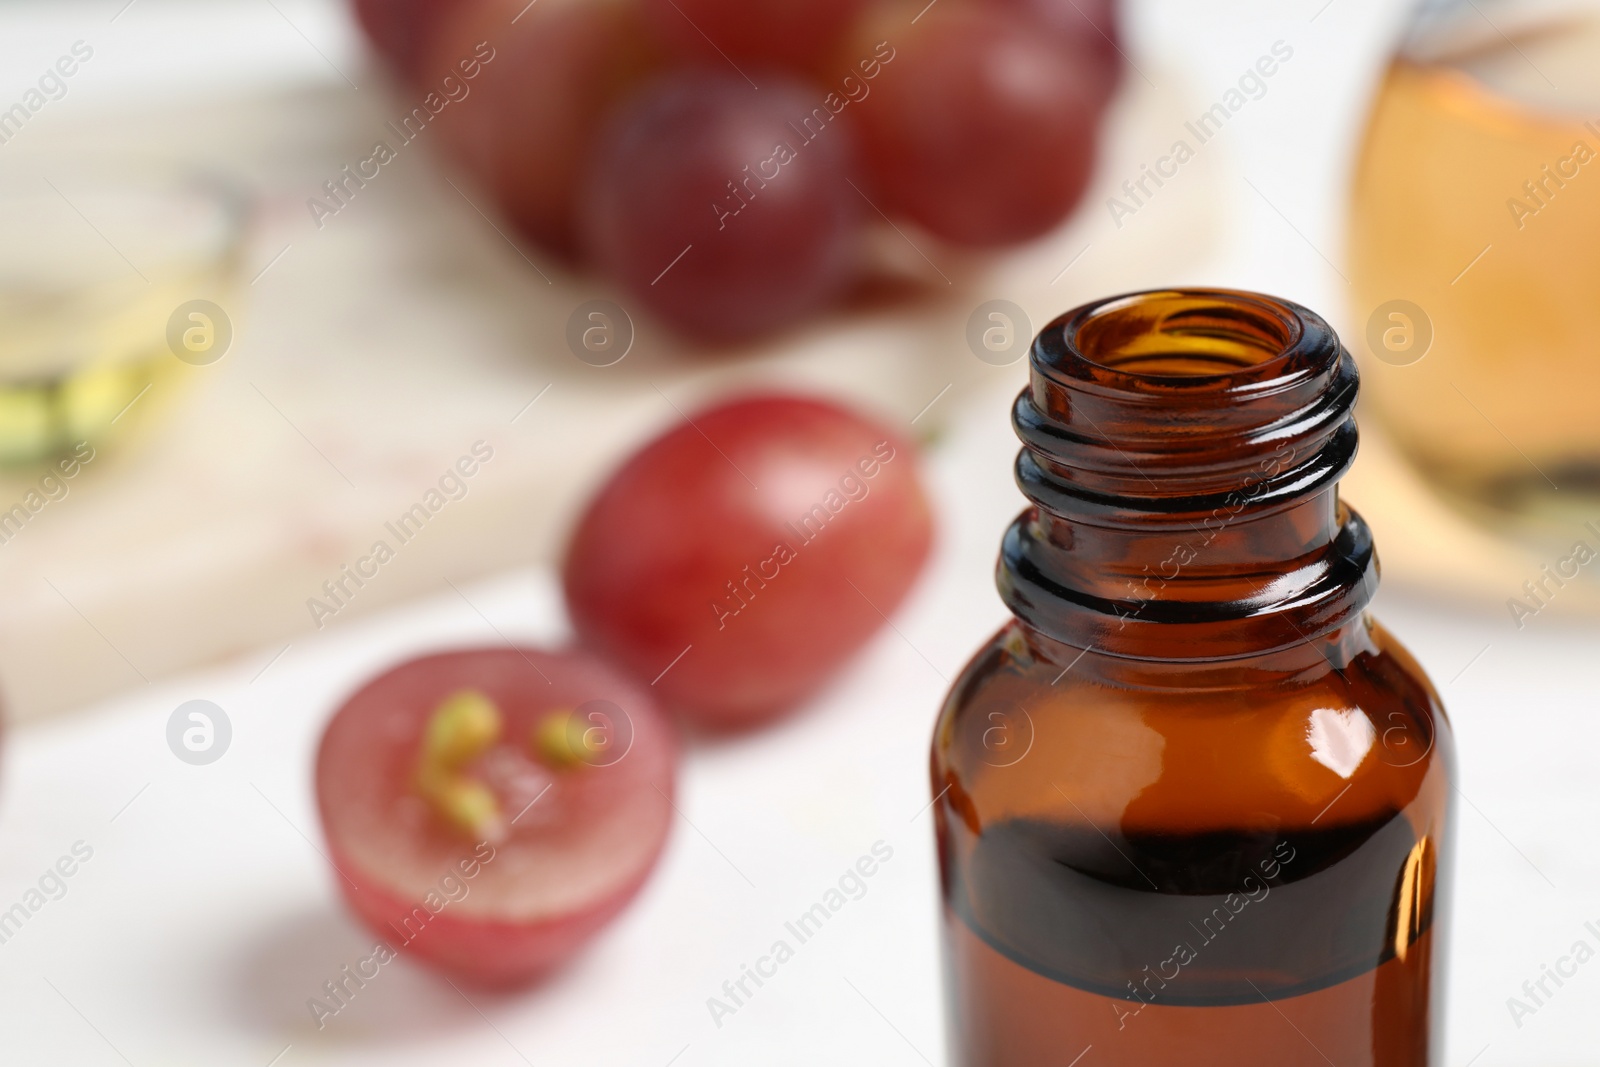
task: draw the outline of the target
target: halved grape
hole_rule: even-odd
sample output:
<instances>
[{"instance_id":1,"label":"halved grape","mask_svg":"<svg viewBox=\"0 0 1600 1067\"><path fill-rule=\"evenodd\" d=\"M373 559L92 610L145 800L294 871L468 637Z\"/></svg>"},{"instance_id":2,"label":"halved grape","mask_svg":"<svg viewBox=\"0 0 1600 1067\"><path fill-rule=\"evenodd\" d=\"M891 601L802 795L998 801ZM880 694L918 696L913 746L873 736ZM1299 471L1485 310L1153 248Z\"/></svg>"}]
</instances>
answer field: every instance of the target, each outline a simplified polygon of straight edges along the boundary
<instances>
[{"instance_id":1,"label":"halved grape","mask_svg":"<svg viewBox=\"0 0 1600 1067\"><path fill-rule=\"evenodd\" d=\"M474 984L505 985L536 980L580 948L637 893L657 859L670 828L676 746L649 693L586 655L504 647L434 654L403 663L366 684L335 714L323 737L315 766L319 810L337 881L355 912L393 949Z\"/></svg>"},{"instance_id":2,"label":"halved grape","mask_svg":"<svg viewBox=\"0 0 1600 1067\"><path fill-rule=\"evenodd\" d=\"M759 92L733 71L691 70L672 72L646 87L614 116L597 146L583 198L581 225L585 253L659 317L698 340L733 341L776 329L828 304L850 279L856 253L861 203L849 180L853 152L850 129L806 86L777 74L762 74Z\"/></svg>"},{"instance_id":3,"label":"halved grape","mask_svg":"<svg viewBox=\"0 0 1600 1067\"><path fill-rule=\"evenodd\" d=\"M448 75L463 97L442 109L436 124L455 157L484 184L518 230L545 248L570 259L576 249L574 222L579 183L606 113L634 86L653 70L660 58L644 32L635 5L627 0L541 0L530 7L525 0L482 0L444 23L425 64L427 86L437 88Z\"/></svg>"},{"instance_id":4,"label":"halved grape","mask_svg":"<svg viewBox=\"0 0 1600 1067\"><path fill-rule=\"evenodd\" d=\"M819 688L880 629L911 588L929 553L931 512L918 478L914 448L897 432L831 402L788 396L761 396L714 406L648 444L615 473L588 506L571 538L562 574L572 623L588 646L647 682L670 709L700 724L722 729L750 726L790 709Z\"/></svg>"},{"instance_id":5,"label":"halved grape","mask_svg":"<svg viewBox=\"0 0 1600 1067\"><path fill-rule=\"evenodd\" d=\"M879 206L891 214L904 214L943 239L967 245L1002 245L1040 236L1061 222L1081 197L1092 169L1102 92L1092 65L1058 46L1031 21L1007 10L958 5L933 8L893 39L894 56L876 80L871 95L851 108L862 130L863 151Z\"/></svg>"},{"instance_id":6,"label":"halved grape","mask_svg":"<svg viewBox=\"0 0 1600 1067\"><path fill-rule=\"evenodd\" d=\"M805 70L813 67L832 51L867 4L867 0L642 0L643 13L659 39L680 57L708 65L749 63Z\"/></svg>"}]
</instances>

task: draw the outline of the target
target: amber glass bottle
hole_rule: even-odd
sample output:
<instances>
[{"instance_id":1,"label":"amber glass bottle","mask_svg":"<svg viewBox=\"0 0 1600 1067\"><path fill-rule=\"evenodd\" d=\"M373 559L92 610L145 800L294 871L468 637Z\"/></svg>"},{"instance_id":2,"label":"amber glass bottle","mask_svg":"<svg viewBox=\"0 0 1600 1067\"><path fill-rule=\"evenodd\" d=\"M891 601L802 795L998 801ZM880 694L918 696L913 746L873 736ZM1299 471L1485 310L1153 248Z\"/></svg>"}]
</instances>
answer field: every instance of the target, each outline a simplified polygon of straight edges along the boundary
<instances>
[{"instance_id":1,"label":"amber glass bottle","mask_svg":"<svg viewBox=\"0 0 1600 1067\"><path fill-rule=\"evenodd\" d=\"M1298 305L1240 291L1149 292L1086 305L1046 326L1031 349L1031 382L1015 404L1019 482L1032 503L1005 535L997 578L1014 619L981 650L954 685L935 729L932 771L944 901L951 1061L960 1067L1056 1067L1114 1065L1411 1067L1439 1063L1440 955L1449 841L1452 741L1439 700L1414 660L1363 611L1377 584L1377 562L1365 523L1338 500L1336 484L1355 454L1355 364L1323 319Z\"/></svg>"}]
</instances>

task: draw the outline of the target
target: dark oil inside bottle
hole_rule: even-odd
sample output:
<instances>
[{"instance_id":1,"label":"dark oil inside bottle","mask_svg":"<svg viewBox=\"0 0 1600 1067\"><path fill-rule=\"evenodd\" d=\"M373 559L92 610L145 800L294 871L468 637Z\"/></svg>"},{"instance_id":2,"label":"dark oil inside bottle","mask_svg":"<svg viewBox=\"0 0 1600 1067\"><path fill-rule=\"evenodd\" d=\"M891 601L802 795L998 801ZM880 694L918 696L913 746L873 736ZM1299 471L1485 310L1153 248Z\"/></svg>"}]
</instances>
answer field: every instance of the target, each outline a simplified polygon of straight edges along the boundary
<instances>
[{"instance_id":1,"label":"dark oil inside bottle","mask_svg":"<svg viewBox=\"0 0 1600 1067\"><path fill-rule=\"evenodd\" d=\"M1144 1003L1193 1006L1244 1004L1313 992L1380 967L1429 927L1431 907L1404 917L1392 906L1419 845L1408 821L1395 811L1358 823L1280 831L1215 831L1189 834L1105 832L1090 826L1063 826L1028 818L986 826L950 889L950 906L975 935L1002 955L1045 978L1104 996L1127 999L1132 1009Z\"/></svg>"}]
</instances>

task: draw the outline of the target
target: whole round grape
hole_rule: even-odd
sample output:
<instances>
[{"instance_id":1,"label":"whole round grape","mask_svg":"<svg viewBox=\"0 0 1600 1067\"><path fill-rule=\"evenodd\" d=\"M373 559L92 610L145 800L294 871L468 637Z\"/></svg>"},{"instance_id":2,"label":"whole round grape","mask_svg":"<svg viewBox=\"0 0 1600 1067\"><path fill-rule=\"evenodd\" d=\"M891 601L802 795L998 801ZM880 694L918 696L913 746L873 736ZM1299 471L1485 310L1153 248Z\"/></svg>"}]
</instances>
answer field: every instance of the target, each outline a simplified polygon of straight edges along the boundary
<instances>
[{"instance_id":1,"label":"whole round grape","mask_svg":"<svg viewBox=\"0 0 1600 1067\"><path fill-rule=\"evenodd\" d=\"M660 318L692 338L713 342L737 341L785 326L828 304L850 280L856 258L861 200L851 185L852 130L823 104L823 94L784 76L764 71L758 91L736 72L684 68L647 85L615 114L596 145L581 205L582 247L587 257Z\"/></svg>"},{"instance_id":2,"label":"whole round grape","mask_svg":"<svg viewBox=\"0 0 1600 1067\"><path fill-rule=\"evenodd\" d=\"M1091 174L1102 93L1091 65L1058 46L1029 19L993 7L935 7L891 41L895 52L875 82L870 96L850 108L861 129L863 153L876 202L886 213L905 215L938 236L955 243L977 246L1004 245L1036 237L1060 224L1080 198Z\"/></svg>"},{"instance_id":3,"label":"whole round grape","mask_svg":"<svg viewBox=\"0 0 1600 1067\"><path fill-rule=\"evenodd\" d=\"M787 396L764 396L729 402L701 413L642 448L602 487L580 519L567 550L562 574L569 613L583 643L649 685L672 712L711 728L734 729L772 719L814 693L879 630L910 589L928 556L931 539L930 507L918 479L914 450L898 433L831 402Z\"/></svg>"},{"instance_id":4,"label":"whole round grape","mask_svg":"<svg viewBox=\"0 0 1600 1067\"><path fill-rule=\"evenodd\" d=\"M481 0L445 22L426 62L428 87L438 89L447 76L464 96L447 104L434 122L451 152L487 189L519 231L550 251L571 259L576 250L575 218L579 185L597 133L609 109L652 70L658 58L645 34L634 5L628 0L540 0L530 7L525 0Z\"/></svg>"},{"instance_id":5,"label":"whole round grape","mask_svg":"<svg viewBox=\"0 0 1600 1067\"><path fill-rule=\"evenodd\" d=\"M810 69L829 54L867 5L867 0L642 0L642 10L653 32L676 56L707 65L742 64L782 66L794 69Z\"/></svg>"}]
</instances>

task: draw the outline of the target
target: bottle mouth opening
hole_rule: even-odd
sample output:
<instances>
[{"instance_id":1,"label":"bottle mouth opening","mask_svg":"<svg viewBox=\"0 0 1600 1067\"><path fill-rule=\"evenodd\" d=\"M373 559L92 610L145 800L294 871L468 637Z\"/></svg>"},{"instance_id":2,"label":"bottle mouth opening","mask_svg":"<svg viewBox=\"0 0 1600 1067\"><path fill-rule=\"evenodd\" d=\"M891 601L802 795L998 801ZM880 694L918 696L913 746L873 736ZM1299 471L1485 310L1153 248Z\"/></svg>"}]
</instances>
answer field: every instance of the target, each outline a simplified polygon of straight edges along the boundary
<instances>
[{"instance_id":1,"label":"bottle mouth opening","mask_svg":"<svg viewBox=\"0 0 1600 1067\"><path fill-rule=\"evenodd\" d=\"M1297 309L1266 296L1225 290L1164 290L1127 295L1088 305L1060 324L1059 347L1047 361L1070 376L1090 378L1106 386L1137 391L1150 389L1225 390L1263 383L1289 372L1288 359L1299 347L1305 333Z\"/></svg>"},{"instance_id":2,"label":"bottle mouth opening","mask_svg":"<svg viewBox=\"0 0 1600 1067\"><path fill-rule=\"evenodd\" d=\"M1151 511L1150 498L1197 498L1232 493L1261 481L1263 471L1277 470L1283 493L1298 493L1298 476L1286 472L1312 462L1330 470L1347 466L1356 444L1351 416L1357 380L1354 362L1325 321L1302 306L1275 297L1221 288L1128 293L1075 308L1046 326L1033 343L1030 381L1012 412L1016 429L1033 456L1070 496L1096 495L1126 511ZM1062 508L1081 512L1090 505L1079 500ZM1156 472L1165 477L1154 490Z\"/></svg>"}]
</instances>

